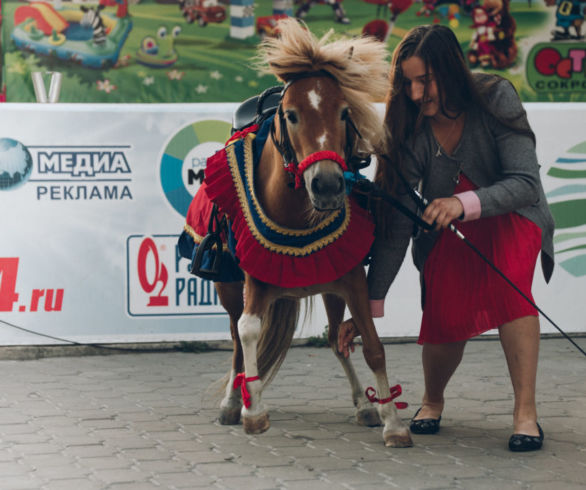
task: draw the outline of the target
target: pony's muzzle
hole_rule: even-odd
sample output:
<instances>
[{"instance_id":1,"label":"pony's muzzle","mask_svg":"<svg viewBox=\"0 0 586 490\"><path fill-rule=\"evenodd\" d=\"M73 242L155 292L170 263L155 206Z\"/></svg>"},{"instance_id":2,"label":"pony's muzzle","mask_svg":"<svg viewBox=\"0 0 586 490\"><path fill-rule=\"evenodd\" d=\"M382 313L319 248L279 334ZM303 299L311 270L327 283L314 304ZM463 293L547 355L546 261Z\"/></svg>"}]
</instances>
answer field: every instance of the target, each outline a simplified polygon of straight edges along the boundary
<instances>
[{"instance_id":1,"label":"pony's muzzle","mask_svg":"<svg viewBox=\"0 0 586 490\"><path fill-rule=\"evenodd\" d=\"M317 164L307 172L307 179L306 183L311 201L314 207L318 210L323 211L339 209L343 206L345 195L345 183L342 171L336 163L328 161L322 161Z\"/></svg>"},{"instance_id":2,"label":"pony's muzzle","mask_svg":"<svg viewBox=\"0 0 586 490\"><path fill-rule=\"evenodd\" d=\"M323 176L319 175L314 177L311 181L311 189L313 194L324 197L329 196L336 196L343 192L344 188L344 180L342 176Z\"/></svg>"}]
</instances>

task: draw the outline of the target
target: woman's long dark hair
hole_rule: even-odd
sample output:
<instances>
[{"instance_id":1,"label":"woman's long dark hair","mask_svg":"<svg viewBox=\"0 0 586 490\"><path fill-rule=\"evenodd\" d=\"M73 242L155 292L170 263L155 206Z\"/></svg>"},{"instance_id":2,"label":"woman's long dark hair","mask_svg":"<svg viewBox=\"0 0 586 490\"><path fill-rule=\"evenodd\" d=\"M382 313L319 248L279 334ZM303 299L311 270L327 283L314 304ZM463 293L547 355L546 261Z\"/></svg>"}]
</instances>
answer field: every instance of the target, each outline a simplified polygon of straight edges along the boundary
<instances>
[{"instance_id":1,"label":"woman's long dark hair","mask_svg":"<svg viewBox=\"0 0 586 490\"><path fill-rule=\"evenodd\" d=\"M445 26L436 24L417 26L410 30L394 50L389 77L391 86L386 99L386 108L384 123L387 134L386 145L377 159L377 166L375 180L386 192L393 192L397 184L397 170L402 171L402 161L401 156L403 148L420 127L423 119L418 106L408 97L404 87L404 78L401 64L413 55L422 59L428 71L433 73L440 99L440 110L447 118L451 114L459 114L473 108L477 108L490 114L508 128L535 138L527 122L525 110L510 119L504 119L493 114L488 106L487 97L491 90L503 78L493 75L480 75L471 73L460 45L453 31ZM387 213L379 209L377 220L384 230Z\"/></svg>"}]
</instances>

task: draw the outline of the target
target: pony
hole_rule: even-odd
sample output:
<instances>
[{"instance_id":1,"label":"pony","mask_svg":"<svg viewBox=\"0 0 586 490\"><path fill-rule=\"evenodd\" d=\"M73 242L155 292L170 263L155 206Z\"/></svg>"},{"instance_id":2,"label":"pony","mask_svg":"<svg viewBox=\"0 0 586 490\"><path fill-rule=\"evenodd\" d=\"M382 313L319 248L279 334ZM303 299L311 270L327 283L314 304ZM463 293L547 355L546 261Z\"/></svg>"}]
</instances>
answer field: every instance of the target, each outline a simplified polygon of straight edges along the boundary
<instances>
[{"instance_id":1,"label":"pony","mask_svg":"<svg viewBox=\"0 0 586 490\"><path fill-rule=\"evenodd\" d=\"M383 440L387 447L407 447L412 445L409 431L399 417L393 400L400 392L400 387L389 390L384 350L371 317L363 259L368 255L374 233L374 224L369 212L351 195L346 195L346 181L359 162L382 143L383 129L373 102L382 100L388 91L386 49L383 44L368 38L334 39L331 30L319 39L295 19L279 21L279 38L266 38L260 45L257 62L259 70L273 75L284 84L278 95L278 108L260 124L255 124L235 133L225 148L208 159L204 182L191 203L179 248L183 256L192 258L204 232L198 232L202 211L213 203L229 222L227 242L236 241L235 254L244 279L214 282L220 302L229 315L233 347L232 365L221 402L219 420L221 424L242 424L246 434L260 434L270 427L269 415L261 399L262 393L283 362L298 321L301 298L321 294L328 319L328 340L349 380L358 423L365 426L383 425ZM364 393L350 360L339 353L336 346L338 327L343 320L346 304L362 337L364 357L375 378L376 389L371 387ZM227 245L217 242L216 252Z\"/></svg>"}]
</instances>

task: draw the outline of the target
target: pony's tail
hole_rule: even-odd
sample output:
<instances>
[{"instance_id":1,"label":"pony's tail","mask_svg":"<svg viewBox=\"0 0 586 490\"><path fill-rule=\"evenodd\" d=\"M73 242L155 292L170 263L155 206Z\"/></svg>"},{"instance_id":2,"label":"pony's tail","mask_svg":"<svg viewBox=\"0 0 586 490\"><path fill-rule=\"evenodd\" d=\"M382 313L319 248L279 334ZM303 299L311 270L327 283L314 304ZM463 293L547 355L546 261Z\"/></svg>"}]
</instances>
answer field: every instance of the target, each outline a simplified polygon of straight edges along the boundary
<instances>
[{"instance_id":1,"label":"pony's tail","mask_svg":"<svg viewBox=\"0 0 586 490\"><path fill-rule=\"evenodd\" d=\"M264 387L268 385L277 372L284 360L291 343L298 322L300 309L300 303L299 299L287 298L280 298L271 305L268 311L264 316L262 323L260 336L257 348L257 358L258 374L262 380Z\"/></svg>"}]
</instances>

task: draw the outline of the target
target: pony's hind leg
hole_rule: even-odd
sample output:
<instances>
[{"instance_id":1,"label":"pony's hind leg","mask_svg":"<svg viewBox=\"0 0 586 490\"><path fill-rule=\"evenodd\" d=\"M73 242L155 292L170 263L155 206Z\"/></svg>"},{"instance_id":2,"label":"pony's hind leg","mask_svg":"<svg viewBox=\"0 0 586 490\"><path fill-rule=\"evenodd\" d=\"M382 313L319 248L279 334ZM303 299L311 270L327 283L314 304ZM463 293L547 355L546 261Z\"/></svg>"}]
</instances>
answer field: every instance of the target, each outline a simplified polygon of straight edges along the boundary
<instances>
[{"instance_id":1,"label":"pony's hind leg","mask_svg":"<svg viewBox=\"0 0 586 490\"><path fill-rule=\"evenodd\" d=\"M366 397L353 365L349 358L344 357L337 349L337 344L338 328L343 318L345 303L343 299L337 296L330 294L323 294L322 296L325 307L329 325L328 334L329 343L336 357L341 364L350 384L353 403L356 408L356 420L360 425L371 426L377 426L382 424L377 410Z\"/></svg>"},{"instance_id":2,"label":"pony's hind leg","mask_svg":"<svg viewBox=\"0 0 586 490\"><path fill-rule=\"evenodd\" d=\"M240 389L234 389L234 384L237 374L243 371L243 359L242 348L238 332L237 323L243 311L243 285L241 282L221 283L217 282L215 285L220 301L222 305L229 315L230 321L230 330L233 343L232 367L228 377L228 381L225 390L225 394L220 404L219 422L223 425L235 425L239 423L240 419L242 404L241 393Z\"/></svg>"}]
</instances>

